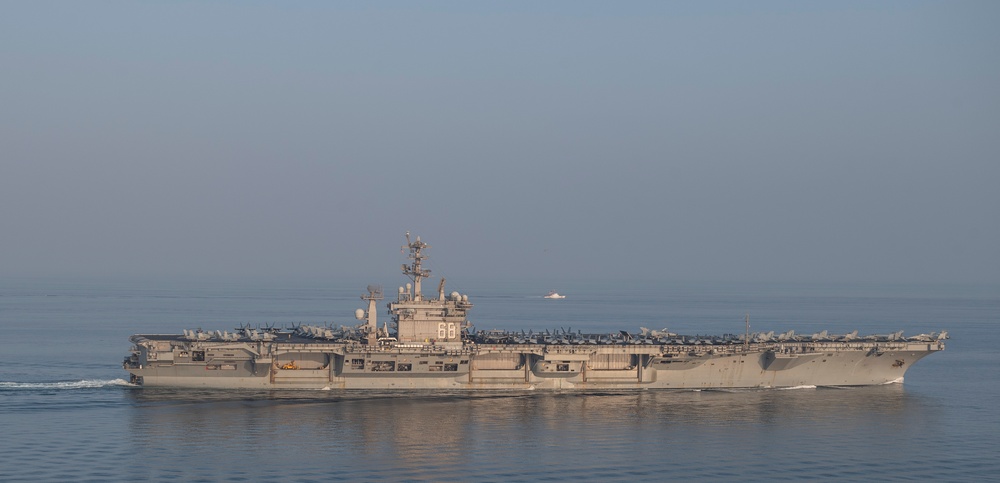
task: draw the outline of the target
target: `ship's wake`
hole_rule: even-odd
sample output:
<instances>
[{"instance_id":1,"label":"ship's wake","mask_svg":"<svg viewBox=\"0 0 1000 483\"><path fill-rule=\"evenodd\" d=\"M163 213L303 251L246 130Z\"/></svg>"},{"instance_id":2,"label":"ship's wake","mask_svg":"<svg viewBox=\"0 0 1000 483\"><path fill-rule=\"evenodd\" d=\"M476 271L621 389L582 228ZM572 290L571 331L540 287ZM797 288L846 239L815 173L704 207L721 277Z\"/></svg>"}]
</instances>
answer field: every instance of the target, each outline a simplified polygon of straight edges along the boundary
<instances>
[{"instance_id":1,"label":"ship's wake","mask_svg":"<svg viewBox=\"0 0 1000 483\"><path fill-rule=\"evenodd\" d=\"M123 379L102 380L96 379L86 379L88 380L49 382L12 382L0 381L0 390L49 390L80 389L113 387L129 387L134 386Z\"/></svg>"}]
</instances>

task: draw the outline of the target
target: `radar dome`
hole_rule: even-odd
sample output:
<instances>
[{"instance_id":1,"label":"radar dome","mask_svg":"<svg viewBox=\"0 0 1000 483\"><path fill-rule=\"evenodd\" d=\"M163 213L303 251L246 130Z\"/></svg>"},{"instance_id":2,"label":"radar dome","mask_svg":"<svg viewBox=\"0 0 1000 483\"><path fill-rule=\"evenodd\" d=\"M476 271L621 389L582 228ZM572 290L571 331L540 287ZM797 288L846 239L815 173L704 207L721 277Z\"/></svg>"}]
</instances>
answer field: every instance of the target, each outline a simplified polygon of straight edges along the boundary
<instances>
[{"instance_id":1,"label":"radar dome","mask_svg":"<svg viewBox=\"0 0 1000 483\"><path fill-rule=\"evenodd\" d=\"M450 294L450 298L455 301L457 301L461 299L461 295L456 291Z\"/></svg>"},{"instance_id":2,"label":"radar dome","mask_svg":"<svg viewBox=\"0 0 1000 483\"><path fill-rule=\"evenodd\" d=\"M364 319L365 311L362 309L357 309L355 312L355 317L359 320L360 320Z\"/></svg>"}]
</instances>

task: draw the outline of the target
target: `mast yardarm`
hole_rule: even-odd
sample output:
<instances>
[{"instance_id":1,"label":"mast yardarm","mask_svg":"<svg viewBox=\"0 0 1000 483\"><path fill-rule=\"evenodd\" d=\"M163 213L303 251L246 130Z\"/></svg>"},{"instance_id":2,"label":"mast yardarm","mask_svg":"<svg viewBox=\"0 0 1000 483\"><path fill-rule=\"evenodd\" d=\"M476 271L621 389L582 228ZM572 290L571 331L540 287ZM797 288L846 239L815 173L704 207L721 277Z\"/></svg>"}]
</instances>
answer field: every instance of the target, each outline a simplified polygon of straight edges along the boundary
<instances>
[{"instance_id":1,"label":"mast yardarm","mask_svg":"<svg viewBox=\"0 0 1000 483\"><path fill-rule=\"evenodd\" d=\"M431 247L422 241L418 235L415 240L411 241L409 232L406 232L407 245L401 248L409 249L408 258L413 262L409 265L402 265L402 272L413 280L413 300L418 301L422 300L421 281L424 278L429 277L431 270L422 268L422 261L427 259L428 257L422 253L423 249Z\"/></svg>"}]
</instances>

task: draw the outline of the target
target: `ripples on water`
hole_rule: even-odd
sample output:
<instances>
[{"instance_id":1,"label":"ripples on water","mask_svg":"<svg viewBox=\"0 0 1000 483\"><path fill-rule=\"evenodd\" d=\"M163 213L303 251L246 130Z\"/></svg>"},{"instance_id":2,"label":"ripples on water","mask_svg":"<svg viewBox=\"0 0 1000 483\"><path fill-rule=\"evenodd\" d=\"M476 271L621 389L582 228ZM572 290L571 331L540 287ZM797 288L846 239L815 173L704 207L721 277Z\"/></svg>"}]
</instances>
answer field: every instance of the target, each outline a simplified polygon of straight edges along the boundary
<instances>
[{"instance_id":1,"label":"ripples on water","mask_svg":"<svg viewBox=\"0 0 1000 483\"><path fill-rule=\"evenodd\" d=\"M0 446L6 462L0 465L0 480L161 480L248 481L265 480L328 481L412 480L467 481L730 479L790 480L815 479L959 479L993 474L1000 469L983 448L970 452L969 435L943 431L948 411L938 400L908 393L903 384L858 388L806 388L793 390L657 391L569 393L521 392L412 392L408 393L305 391L184 391L131 388L115 380L96 388L87 383L23 387L0 386L0 399L10 433Z\"/></svg>"},{"instance_id":2,"label":"ripples on water","mask_svg":"<svg viewBox=\"0 0 1000 483\"><path fill-rule=\"evenodd\" d=\"M386 480L462 481L779 480L979 480L997 478L1000 419L994 405L1000 393L994 368L1000 355L983 336L996 324L997 300L906 298L852 299L847 309L838 297L799 303L830 308L845 318L898 328L902 319L911 333L949 328L955 337L945 352L924 359L909 372L907 383L863 388L803 388L788 390L636 391L578 393L530 391L492 392L183 391L134 388L124 383L118 363L126 351L130 325L164 325L174 331L190 326L178 313L201 321L213 314L281 306L302 321L324 300L292 291L275 300L247 297L239 290L204 307L205 298L144 297L114 286L108 299L90 287L85 297L88 315L79 315L73 295L45 298L0 296L0 317L10 333L0 351L0 429L0 481L261 481L363 481ZM815 320L817 312L794 310L796 300L766 294L745 296L763 311ZM635 299L626 305L583 304L582 312L597 312L577 324L595 324L627 311ZM674 299L681 309L709 317L710 297L691 306ZM521 298L512 312L528 317L537 301ZM41 346L23 342L45 340Z\"/></svg>"}]
</instances>

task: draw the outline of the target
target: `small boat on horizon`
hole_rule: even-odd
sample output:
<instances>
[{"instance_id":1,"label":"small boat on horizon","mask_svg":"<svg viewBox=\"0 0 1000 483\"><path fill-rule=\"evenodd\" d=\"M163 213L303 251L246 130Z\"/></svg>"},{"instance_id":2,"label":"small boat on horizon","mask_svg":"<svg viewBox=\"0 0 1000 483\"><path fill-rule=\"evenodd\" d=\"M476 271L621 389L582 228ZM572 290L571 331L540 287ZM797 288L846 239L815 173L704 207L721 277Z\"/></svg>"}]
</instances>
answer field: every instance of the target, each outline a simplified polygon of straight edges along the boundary
<instances>
[{"instance_id":1,"label":"small boat on horizon","mask_svg":"<svg viewBox=\"0 0 1000 483\"><path fill-rule=\"evenodd\" d=\"M368 305L353 312L360 324L332 326L294 324L290 327L240 325L234 332L183 329L182 334L137 334L129 337L132 347L121 363L133 386L212 389L325 390L549 390L612 391L641 389L694 390L725 388L786 388L878 385L903 381L906 370L924 357L945 349L946 331L904 338L901 332L860 336L857 331L840 335L822 331L812 335L766 332L751 333L748 314L743 334L681 336L666 329L585 333L571 328L552 331L477 330L467 316L473 305L466 293L446 292L443 277L433 295L424 297L421 286L431 272L423 267L429 245L407 233L403 249L410 263L400 267L408 282L396 290L395 300L388 302L389 319L380 324L378 306L386 298L381 285L369 285L361 298ZM599 302L604 299L585 296L565 307L534 305L534 314L522 320L574 320L555 315L560 309L587 309L587 300ZM632 298L622 318L634 313L638 320L664 320L663 313L643 310L661 307L644 296ZM562 299L566 297L552 290L545 298ZM525 306L514 302L511 309L520 310ZM503 304L494 299L491 311Z\"/></svg>"}]
</instances>

